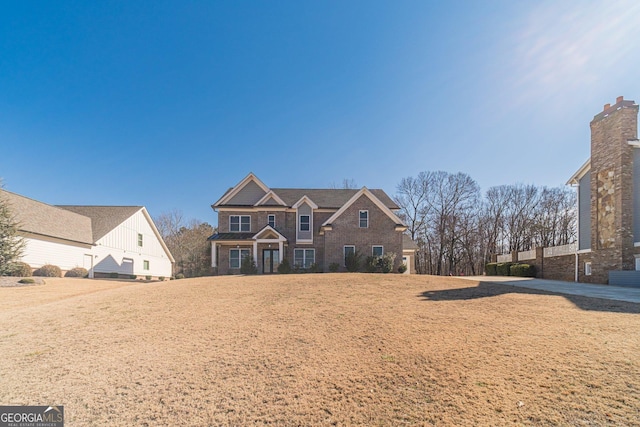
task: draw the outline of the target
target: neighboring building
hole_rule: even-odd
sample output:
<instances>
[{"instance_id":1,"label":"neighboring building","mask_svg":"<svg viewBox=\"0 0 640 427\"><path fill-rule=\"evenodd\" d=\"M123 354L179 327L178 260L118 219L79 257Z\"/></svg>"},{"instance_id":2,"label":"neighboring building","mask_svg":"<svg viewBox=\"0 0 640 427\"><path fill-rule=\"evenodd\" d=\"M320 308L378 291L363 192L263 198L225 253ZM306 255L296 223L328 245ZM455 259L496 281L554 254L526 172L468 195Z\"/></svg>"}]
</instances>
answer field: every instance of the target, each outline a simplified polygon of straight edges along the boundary
<instances>
[{"instance_id":1,"label":"neighboring building","mask_svg":"<svg viewBox=\"0 0 640 427\"><path fill-rule=\"evenodd\" d=\"M404 246L403 237L407 227L395 213L399 208L384 191L364 187L360 190L346 189L311 189L269 188L251 172L239 183L224 194L212 207L218 214L218 232L209 238L212 244L212 266L218 274L236 274L240 272L242 259L247 255L253 258L261 274L277 273L278 265L286 258L293 267L308 269L315 265L321 271L327 272L332 264L338 265L341 271L345 271L345 257L348 253L356 251L364 256L380 256L391 252L396 254L394 272L405 259L411 270L415 249Z\"/></svg>"},{"instance_id":2,"label":"neighboring building","mask_svg":"<svg viewBox=\"0 0 640 427\"><path fill-rule=\"evenodd\" d=\"M47 264L56 265L65 271L78 267L85 267L89 272L89 277L108 277L117 272L122 277L139 276L170 277L174 260L145 208L140 206L52 206L0 189L0 196L6 200L19 225L19 235L24 238L26 244L22 260L35 269Z\"/></svg>"},{"instance_id":3,"label":"neighboring building","mask_svg":"<svg viewBox=\"0 0 640 427\"><path fill-rule=\"evenodd\" d=\"M603 111L595 116L591 123L591 157L570 179L568 183L577 187L578 201L578 247L576 272L578 281L585 282L640 286L640 143L637 132L638 106L635 102L618 97L614 105L606 104Z\"/></svg>"}]
</instances>

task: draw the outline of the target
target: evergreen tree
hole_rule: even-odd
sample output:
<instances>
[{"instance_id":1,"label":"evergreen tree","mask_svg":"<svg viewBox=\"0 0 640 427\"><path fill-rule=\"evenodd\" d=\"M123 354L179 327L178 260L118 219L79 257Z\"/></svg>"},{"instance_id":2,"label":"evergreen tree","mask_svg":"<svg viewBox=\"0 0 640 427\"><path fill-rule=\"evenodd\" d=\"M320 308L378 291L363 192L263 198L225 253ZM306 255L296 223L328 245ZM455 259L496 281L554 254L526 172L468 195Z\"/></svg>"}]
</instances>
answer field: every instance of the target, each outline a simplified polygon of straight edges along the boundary
<instances>
[{"instance_id":1,"label":"evergreen tree","mask_svg":"<svg viewBox=\"0 0 640 427\"><path fill-rule=\"evenodd\" d=\"M7 202L2 196L2 191L0 188L0 277L10 273L13 267L13 263L20 259L24 246L24 240L17 235L18 229L18 225L11 212L10 207Z\"/></svg>"}]
</instances>

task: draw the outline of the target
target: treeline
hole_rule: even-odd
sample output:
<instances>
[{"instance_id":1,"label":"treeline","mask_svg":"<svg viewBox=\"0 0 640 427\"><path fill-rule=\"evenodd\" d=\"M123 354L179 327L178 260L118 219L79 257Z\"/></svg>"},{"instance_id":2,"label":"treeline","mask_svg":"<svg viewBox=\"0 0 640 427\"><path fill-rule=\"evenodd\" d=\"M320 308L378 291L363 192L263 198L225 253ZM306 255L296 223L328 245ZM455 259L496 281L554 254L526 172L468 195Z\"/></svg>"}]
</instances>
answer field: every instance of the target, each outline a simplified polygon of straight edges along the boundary
<instances>
[{"instance_id":1,"label":"treeline","mask_svg":"<svg viewBox=\"0 0 640 427\"><path fill-rule=\"evenodd\" d=\"M417 177L404 178L398 185L395 201L401 209L401 216L409 227L408 232L419 247L416 259L416 268L419 273L441 275L471 275L482 274L484 265L491 260L491 255L532 249L541 246L547 247L569 244L575 241L575 225L576 218L575 193L568 188L550 188L519 184L490 187L483 196L478 185L471 177L463 173L453 174L441 171L420 173Z\"/></svg>"}]
</instances>

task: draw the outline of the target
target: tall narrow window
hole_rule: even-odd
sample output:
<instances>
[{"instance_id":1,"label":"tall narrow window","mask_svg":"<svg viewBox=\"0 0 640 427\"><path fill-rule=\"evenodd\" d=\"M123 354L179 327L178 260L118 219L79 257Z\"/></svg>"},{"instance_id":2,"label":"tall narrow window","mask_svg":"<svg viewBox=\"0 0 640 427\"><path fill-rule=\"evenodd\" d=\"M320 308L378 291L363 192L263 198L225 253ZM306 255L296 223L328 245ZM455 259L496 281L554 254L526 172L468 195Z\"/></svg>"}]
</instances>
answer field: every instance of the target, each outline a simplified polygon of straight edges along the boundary
<instances>
[{"instance_id":1,"label":"tall narrow window","mask_svg":"<svg viewBox=\"0 0 640 427\"><path fill-rule=\"evenodd\" d=\"M143 263L143 269L148 271L150 269L150 265L148 260L144 260Z\"/></svg>"},{"instance_id":2,"label":"tall narrow window","mask_svg":"<svg viewBox=\"0 0 640 427\"><path fill-rule=\"evenodd\" d=\"M275 228L275 215L273 214L269 214L268 217L268 225L271 227Z\"/></svg>"},{"instance_id":3,"label":"tall narrow window","mask_svg":"<svg viewBox=\"0 0 640 427\"><path fill-rule=\"evenodd\" d=\"M300 231L309 231L310 229L310 216L308 215L300 215L299 220L299 226Z\"/></svg>"},{"instance_id":4,"label":"tall narrow window","mask_svg":"<svg viewBox=\"0 0 640 427\"><path fill-rule=\"evenodd\" d=\"M368 228L369 219L368 216L368 211L366 210L360 210L359 213L359 227L362 228Z\"/></svg>"},{"instance_id":5,"label":"tall narrow window","mask_svg":"<svg viewBox=\"0 0 640 427\"><path fill-rule=\"evenodd\" d=\"M351 245L345 245L343 250L344 252L344 264L346 267L347 263L347 257L352 256L354 253L355 255L355 246Z\"/></svg>"},{"instance_id":6,"label":"tall narrow window","mask_svg":"<svg viewBox=\"0 0 640 427\"><path fill-rule=\"evenodd\" d=\"M139 247L142 247L143 245L143 235L139 233L137 236L137 243Z\"/></svg>"},{"instance_id":7,"label":"tall narrow window","mask_svg":"<svg viewBox=\"0 0 640 427\"><path fill-rule=\"evenodd\" d=\"M591 262L585 262L584 267L584 273L587 277L588 276L592 275L592 266Z\"/></svg>"}]
</instances>

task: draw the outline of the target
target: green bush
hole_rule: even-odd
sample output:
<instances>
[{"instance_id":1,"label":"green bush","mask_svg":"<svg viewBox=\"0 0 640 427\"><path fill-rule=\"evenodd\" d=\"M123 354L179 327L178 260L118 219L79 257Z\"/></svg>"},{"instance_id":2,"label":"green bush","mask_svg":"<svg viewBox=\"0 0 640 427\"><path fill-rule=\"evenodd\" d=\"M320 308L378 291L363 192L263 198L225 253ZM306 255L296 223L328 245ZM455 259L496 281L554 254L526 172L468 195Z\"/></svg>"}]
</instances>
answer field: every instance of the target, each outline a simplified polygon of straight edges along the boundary
<instances>
[{"instance_id":1,"label":"green bush","mask_svg":"<svg viewBox=\"0 0 640 427\"><path fill-rule=\"evenodd\" d=\"M47 264L34 271L33 274L34 276L47 277L62 277L62 273L60 268L58 266L52 265Z\"/></svg>"},{"instance_id":2,"label":"green bush","mask_svg":"<svg viewBox=\"0 0 640 427\"><path fill-rule=\"evenodd\" d=\"M278 273L283 274L290 274L292 270L291 265L288 259L283 259L283 261L279 264L277 269Z\"/></svg>"},{"instance_id":3,"label":"green bush","mask_svg":"<svg viewBox=\"0 0 640 427\"><path fill-rule=\"evenodd\" d=\"M365 263L364 268L366 272L370 273L374 273L378 271L379 271L380 259L379 257L369 256L365 259Z\"/></svg>"},{"instance_id":4,"label":"green bush","mask_svg":"<svg viewBox=\"0 0 640 427\"><path fill-rule=\"evenodd\" d=\"M116 280L119 276L120 275L116 272L113 272L109 273L109 278L116 278Z\"/></svg>"},{"instance_id":5,"label":"green bush","mask_svg":"<svg viewBox=\"0 0 640 427\"><path fill-rule=\"evenodd\" d=\"M340 267L339 263L334 262L329 264L329 271L334 273L338 271Z\"/></svg>"},{"instance_id":6,"label":"green bush","mask_svg":"<svg viewBox=\"0 0 640 427\"><path fill-rule=\"evenodd\" d=\"M510 276L527 277L536 277L536 271L535 266L527 264L515 264L510 267Z\"/></svg>"},{"instance_id":7,"label":"green bush","mask_svg":"<svg viewBox=\"0 0 640 427\"><path fill-rule=\"evenodd\" d=\"M175 279L177 280L182 279L186 278L185 277L183 273L179 273L175 275Z\"/></svg>"},{"instance_id":8,"label":"green bush","mask_svg":"<svg viewBox=\"0 0 640 427\"><path fill-rule=\"evenodd\" d=\"M314 273L318 273L322 272L322 271L319 264L317 263L313 263L309 268L309 272Z\"/></svg>"},{"instance_id":9,"label":"green bush","mask_svg":"<svg viewBox=\"0 0 640 427\"><path fill-rule=\"evenodd\" d=\"M485 274L488 276L496 276L497 274L497 263L487 263L485 266Z\"/></svg>"},{"instance_id":10,"label":"green bush","mask_svg":"<svg viewBox=\"0 0 640 427\"><path fill-rule=\"evenodd\" d=\"M254 259L250 256L245 256L242 260L240 272L243 274L252 275L259 273Z\"/></svg>"},{"instance_id":11,"label":"green bush","mask_svg":"<svg viewBox=\"0 0 640 427\"><path fill-rule=\"evenodd\" d=\"M88 276L88 272L87 269L81 267L77 267L70 270L69 270L65 273L64 277L79 277L83 278Z\"/></svg>"},{"instance_id":12,"label":"green bush","mask_svg":"<svg viewBox=\"0 0 640 427\"><path fill-rule=\"evenodd\" d=\"M151 280L152 278L152 276L150 275L146 275L145 278L147 280Z\"/></svg>"},{"instance_id":13,"label":"green bush","mask_svg":"<svg viewBox=\"0 0 640 427\"><path fill-rule=\"evenodd\" d=\"M389 273L394 270L393 269L395 261L396 255L395 253L391 252L387 252L381 257L380 262L380 266L383 273Z\"/></svg>"},{"instance_id":14,"label":"green bush","mask_svg":"<svg viewBox=\"0 0 640 427\"><path fill-rule=\"evenodd\" d=\"M20 280L19 279L18 283L25 284L34 284L35 282L36 281L32 278L24 278Z\"/></svg>"},{"instance_id":15,"label":"green bush","mask_svg":"<svg viewBox=\"0 0 640 427\"><path fill-rule=\"evenodd\" d=\"M510 268L512 264L511 262L507 262L503 263L497 263L496 268L496 274L500 276L509 276L510 274Z\"/></svg>"},{"instance_id":16,"label":"green bush","mask_svg":"<svg viewBox=\"0 0 640 427\"><path fill-rule=\"evenodd\" d=\"M362 258L361 254L356 251L352 252L354 253L349 253L345 258L345 264L347 271L351 272L355 272L359 271L361 263L361 258Z\"/></svg>"},{"instance_id":17,"label":"green bush","mask_svg":"<svg viewBox=\"0 0 640 427\"><path fill-rule=\"evenodd\" d=\"M129 275L129 278L133 280L136 280L137 279L137 275Z\"/></svg>"},{"instance_id":18,"label":"green bush","mask_svg":"<svg viewBox=\"0 0 640 427\"><path fill-rule=\"evenodd\" d=\"M28 277L32 276L32 269L30 265L26 263L22 262L14 262L10 268L9 275L15 277Z\"/></svg>"},{"instance_id":19,"label":"green bush","mask_svg":"<svg viewBox=\"0 0 640 427\"><path fill-rule=\"evenodd\" d=\"M406 272L408 268L406 264L402 263L398 268L398 272L401 274L405 273Z\"/></svg>"},{"instance_id":20,"label":"green bush","mask_svg":"<svg viewBox=\"0 0 640 427\"><path fill-rule=\"evenodd\" d=\"M159 276L159 280L161 281L165 281L165 277L163 276Z\"/></svg>"}]
</instances>

